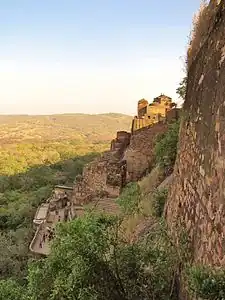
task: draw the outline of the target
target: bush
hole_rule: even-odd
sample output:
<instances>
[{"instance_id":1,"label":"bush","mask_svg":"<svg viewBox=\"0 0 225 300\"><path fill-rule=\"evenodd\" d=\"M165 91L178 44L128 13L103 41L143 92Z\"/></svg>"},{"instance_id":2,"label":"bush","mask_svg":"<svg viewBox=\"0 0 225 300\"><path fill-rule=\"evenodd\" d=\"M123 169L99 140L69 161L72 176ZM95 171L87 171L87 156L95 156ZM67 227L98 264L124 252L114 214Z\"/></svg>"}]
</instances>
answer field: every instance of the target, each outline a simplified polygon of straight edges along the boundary
<instances>
[{"instance_id":1,"label":"bush","mask_svg":"<svg viewBox=\"0 0 225 300\"><path fill-rule=\"evenodd\" d=\"M139 203L140 203L141 195L141 193L139 185L136 183L129 183L124 189L122 192L122 193L117 200L117 202L121 208L122 212L125 214L129 215L134 213L137 211Z\"/></svg>"},{"instance_id":2,"label":"bush","mask_svg":"<svg viewBox=\"0 0 225 300\"><path fill-rule=\"evenodd\" d=\"M87 214L81 218L77 218L71 222L59 224L51 253L47 258L41 261L31 263L29 270L28 283L28 299L37 300L45 300L49 299L56 300L64 299L91 300L119 300L134 300L138 299L155 300L155 299L162 300L177 299L174 296L174 277L177 265L177 255L175 249L171 244L165 228L163 224L159 224L145 239L135 244L126 243L119 234L120 226L118 218L101 215Z\"/></svg>"},{"instance_id":3,"label":"bush","mask_svg":"<svg viewBox=\"0 0 225 300\"><path fill-rule=\"evenodd\" d=\"M177 150L177 146L179 134L180 121L177 121L170 125L168 131L157 138L156 143L154 148L154 152L156 163L158 163L161 167L166 168L173 168L176 158Z\"/></svg>"},{"instance_id":4,"label":"bush","mask_svg":"<svg viewBox=\"0 0 225 300\"><path fill-rule=\"evenodd\" d=\"M200 297L202 299L217 300L221 300L225 299L225 270L217 269L218 270L205 266L195 266L188 269L187 273L189 290L191 294L192 294L196 297Z\"/></svg>"},{"instance_id":5,"label":"bush","mask_svg":"<svg viewBox=\"0 0 225 300\"><path fill-rule=\"evenodd\" d=\"M24 292L22 287L20 286L14 281L10 279L8 280L0 280L0 300L14 300L18 299L22 300L22 299L26 300L23 297L23 292Z\"/></svg>"},{"instance_id":6,"label":"bush","mask_svg":"<svg viewBox=\"0 0 225 300\"><path fill-rule=\"evenodd\" d=\"M155 190L157 191L153 194L152 203L152 215L156 217L161 217L163 213L166 200L167 199L168 191L167 189L162 189L160 190Z\"/></svg>"}]
</instances>

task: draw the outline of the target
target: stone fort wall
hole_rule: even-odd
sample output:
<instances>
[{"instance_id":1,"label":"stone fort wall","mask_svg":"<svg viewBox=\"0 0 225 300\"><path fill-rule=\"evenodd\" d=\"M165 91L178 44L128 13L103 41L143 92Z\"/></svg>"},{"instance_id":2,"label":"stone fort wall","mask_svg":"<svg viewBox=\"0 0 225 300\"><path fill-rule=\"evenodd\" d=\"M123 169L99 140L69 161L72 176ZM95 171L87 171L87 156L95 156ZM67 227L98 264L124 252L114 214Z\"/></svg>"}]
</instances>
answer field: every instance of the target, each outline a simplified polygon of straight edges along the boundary
<instances>
[{"instance_id":1,"label":"stone fort wall","mask_svg":"<svg viewBox=\"0 0 225 300\"><path fill-rule=\"evenodd\" d=\"M147 127L154 124L162 121L165 120L167 113L175 107L176 107L176 104L172 102L171 98L165 95L161 94L161 95L155 98L154 98L153 102L149 104L147 100L143 99L139 100L138 103L137 112L137 116L135 116L132 122L132 127L131 131L132 133L144 127Z\"/></svg>"},{"instance_id":2,"label":"stone fort wall","mask_svg":"<svg viewBox=\"0 0 225 300\"><path fill-rule=\"evenodd\" d=\"M142 128L131 133L124 131L118 131L115 139L113 139L110 146L110 150L102 154L102 156L89 164L84 168L82 176L77 177L74 185L73 194L73 203L76 205L83 205L88 203L99 197L115 198L119 196L122 188L129 182L138 180L144 176L151 168L153 163L153 151L155 140L157 135L165 132L168 128L168 123L177 118L178 116L178 111L173 110L166 113L165 118L159 119L157 123L142 127Z\"/></svg>"},{"instance_id":3,"label":"stone fort wall","mask_svg":"<svg viewBox=\"0 0 225 300\"><path fill-rule=\"evenodd\" d=\"M210 25L206 36L204 36L204 42L195 57L189 69L186 100L183 107L184 113L184 117L181 126L179 148L174 173L174 181L169 195L165 213L172 232L176 234L177 226L184 224L190 238L194 262L221 266L225 266L225 161L225 37L224 33L225 23L225 6L224 1L220 1L214 19Z\"/></svg>"}]
</instances>

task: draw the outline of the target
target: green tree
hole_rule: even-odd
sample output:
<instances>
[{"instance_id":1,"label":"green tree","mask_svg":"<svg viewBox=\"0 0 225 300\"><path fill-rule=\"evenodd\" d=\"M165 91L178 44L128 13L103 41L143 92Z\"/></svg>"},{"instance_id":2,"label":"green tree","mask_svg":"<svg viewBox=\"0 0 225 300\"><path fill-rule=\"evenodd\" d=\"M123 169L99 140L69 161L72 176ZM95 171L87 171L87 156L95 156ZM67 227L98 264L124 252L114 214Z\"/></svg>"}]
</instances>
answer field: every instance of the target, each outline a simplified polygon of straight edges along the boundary
<instances>
[{"instance_id":1,"label":"green tree","mask_svg":"<svg viewBox=\"0 0 225 300\"><path fill-rule=\"evenodd\" d=\"M103 300L130 300L141 299L152 300L156 299L163 300L174 299L173 287L173 279L176 268L177 255L171 243L164 230L159 229L154 233L152 232L147 238L139 243L132 245L124 241L120 235L120 221L118 218L101 215L91 214L87 214L82 218L78 218L68 223L60 224L57 230L51 253L48 258L30 264L29 268L28 283L28 295L30 300L45 300L49 299L56 300L76 300L86 300L90 299Z\"/></svg>"},{"instance_id":2,"label":"green tree","mask_svg":"<svg viewBox=\"0 0 225 300\"><path fill-rule=\"evenodd\" d=\"M187 76L185 76L181 81L179 84L178 89L177 87L176 92L182 100L186 100L185 99L187 88Z\"/></svg>"}]
</instances>

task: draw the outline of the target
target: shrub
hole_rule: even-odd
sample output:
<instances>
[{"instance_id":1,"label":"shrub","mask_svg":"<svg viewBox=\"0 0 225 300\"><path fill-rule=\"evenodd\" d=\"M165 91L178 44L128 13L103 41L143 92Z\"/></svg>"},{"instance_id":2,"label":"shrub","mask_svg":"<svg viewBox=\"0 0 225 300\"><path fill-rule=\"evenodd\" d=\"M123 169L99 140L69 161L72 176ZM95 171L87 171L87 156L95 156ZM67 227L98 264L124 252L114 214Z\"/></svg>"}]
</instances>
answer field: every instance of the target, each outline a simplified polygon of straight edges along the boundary
<instances>
[{"instance_id":1,"label":"shrub","mask_svg":"<svg viewBox=\"0 0 225 300\"><path fill-rule=\"evenodd\" d=\"M124 189L122 193L117 200L117 202L121 208L122 212L129 215L134 213L137 211L139 203L140 203L141 195L141 193L139 185L136 183L129 183Z\"/></svg>"},{"instance_id":2,"label":"shrub","mask_svg":"<svg viewBox=\"0 0 225 300\"><path fill-rule=\"evenodd\" d=\"M23 298L24 292L23 288L16 283L17 282L10 279L8 280L0 280L0 299L3 300L14 300L18 299L25 300L25 298Z\"/></svg>"},{"instance_id":3,"label":"shrub","mask_svg":"<svg viewBox=\"0 0 225 300\"><path fill-rule=\"evenodd\" d=\"M174 299L174 277L177 265L177 257L175 248L171 246L170 239L163 224L159 224L145 239L135 244L126 243L119 234L119 225L118 218L101 215L86 214L85 216L60 225L57 230L51 253L46 259L31 264L29 269L28 284L28 296L33 300L43 300L48 299L57 300L62 299L95 300L102 300L106 299L111 300L133 300L137 299L156 300L165 300Z\"/></svg>"},{"instance_id":4,"label":"shrub","mask_svg":"<svg viewBox=\"0 0 225 300\"><path fill-rule=\"evenodd\" d=\"M188 285L190 293L197 297L199 297L202 299L217 300L221 300L225 299L225 270L217 269L218 270L205 266L194 266L192 267L187 270Z\"/></svg>"},{"instance_id":5,"label":"shrub","mask_svg":"<svg viewBox=\"0 0 225 300\"><path fill-rule=\"evenodd\" d=\"M156 190L152 197L152 215L156 217L161 217L163 213L164 208L168 193L168 190L166 189L159 189L161 190Z\"/></svg>"},{"instance_id":6,"label":"shrub","mask_svg":"<svg viewBox=\"0 0 225 300\"><path fill-rule=\"evenodd\" d=\"M156 163L157 163L164 168L169 168L173 167L176 159L177 150L177 146L179 134L180 121L177 121L170 125L168 131L165 133L157 137L156 143L154 148L154 152Z\"/></svg>"},{"instance_id":7,"label":"shrub","mask_svg":"<svg viewBox=\"0 0 225 300\"><path fill-rule=\"evenodd\" d=\"M178 88L176 89L176 93L177 93L180 99L185 100L186 93L187 89L187 76L185 76L179 84Z\"/></svg>"}]
</instances>

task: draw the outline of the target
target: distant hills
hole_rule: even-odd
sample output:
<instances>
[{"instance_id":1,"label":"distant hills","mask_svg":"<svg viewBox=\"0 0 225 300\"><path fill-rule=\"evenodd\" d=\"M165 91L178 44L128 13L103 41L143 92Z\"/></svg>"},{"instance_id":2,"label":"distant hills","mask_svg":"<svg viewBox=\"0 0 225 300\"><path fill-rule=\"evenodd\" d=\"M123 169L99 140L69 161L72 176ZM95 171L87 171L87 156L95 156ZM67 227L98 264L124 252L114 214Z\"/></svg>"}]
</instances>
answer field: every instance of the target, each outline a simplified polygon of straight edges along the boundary
<instances>
[{"instance_id":1,"label":"distant hills","mask_svg":"<svg viewBox=\"0 0 225 300\"><path fill-rule=\"evenodd\" d=\"M72 140L76 140L81 142L85 142L85 140L90 143L106 142L112 139L118 130L123 130L130 131L131 125L132 117L127 115L112 113L108 113L104 114L77 114L43 115L0 115L0 144L17 143L27 141L32 142Z\"/></svg>"}]
</instances>

